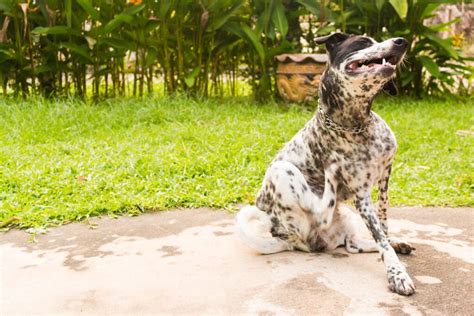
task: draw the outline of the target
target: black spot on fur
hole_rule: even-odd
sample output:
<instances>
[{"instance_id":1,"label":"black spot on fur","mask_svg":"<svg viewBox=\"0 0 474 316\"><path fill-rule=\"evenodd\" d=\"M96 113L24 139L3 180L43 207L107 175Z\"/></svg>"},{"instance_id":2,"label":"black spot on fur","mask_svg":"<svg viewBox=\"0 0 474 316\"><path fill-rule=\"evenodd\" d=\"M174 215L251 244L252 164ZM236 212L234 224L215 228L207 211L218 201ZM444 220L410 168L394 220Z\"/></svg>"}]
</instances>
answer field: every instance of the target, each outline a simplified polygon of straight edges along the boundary
<instances>
[{"instance_id":1,"label":"black spot on fur","mask_svg":"<svg viewBox=\"0 0 474 316\"><path fill-rule=\"evenodd\" d=\"M275 188L276 190L274 183L271 181L269 181L269 187L272 192L275 192Z\"/></svg>"},{"instance_id":2,"label":"black spot on fur","mask_svg":"<svg viewBox=\"0 0 474 316\"><path fill-rule=\"evenodd\" d=\"M335 203L336 202L332 199L331 199L328 205L329 207L333 207Z\"/></svg>"}]
</instances>

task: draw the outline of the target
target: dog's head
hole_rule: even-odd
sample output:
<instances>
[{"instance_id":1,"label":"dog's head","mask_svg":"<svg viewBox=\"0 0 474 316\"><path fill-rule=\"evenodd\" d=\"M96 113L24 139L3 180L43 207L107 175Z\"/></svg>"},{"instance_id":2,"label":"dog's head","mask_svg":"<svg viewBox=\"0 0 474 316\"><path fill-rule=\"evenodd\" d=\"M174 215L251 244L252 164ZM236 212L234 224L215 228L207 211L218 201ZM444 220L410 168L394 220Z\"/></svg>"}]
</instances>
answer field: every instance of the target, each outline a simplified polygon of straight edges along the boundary
<instances>
[{"instance_id":1,"label":"dog's head","mask_svg":"<svg viewBox=\"0 0 474 316\"><path fill-rule=\"evenodd\" d=\"M350 35L342 33L334 33L314 40L319 44L325 44L329 58L327 68L321 82L326 80L343 86L342 89L348 91L353 97L362 94L368 96L374 96L382 89L392 95L397 94L396 87L391 79L395 76L396 68L402 61L407 49L408 43L404 38L393 38L379 43L371 38L366 36Z\"/></svg>"}]
</instances>

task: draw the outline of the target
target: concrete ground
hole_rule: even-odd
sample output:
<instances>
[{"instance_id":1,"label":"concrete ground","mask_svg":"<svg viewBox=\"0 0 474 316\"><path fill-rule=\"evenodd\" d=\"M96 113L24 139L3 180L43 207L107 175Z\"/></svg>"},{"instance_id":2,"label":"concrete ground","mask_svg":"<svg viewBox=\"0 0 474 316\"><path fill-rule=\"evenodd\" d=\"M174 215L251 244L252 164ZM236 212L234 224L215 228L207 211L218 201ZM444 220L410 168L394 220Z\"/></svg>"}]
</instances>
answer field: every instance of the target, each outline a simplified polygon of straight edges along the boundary
<instances>
[{"instance_id":1,"label":"concrete ground","mask_svg":"<svg viewBox=\"0 0 474 316\"><path fill-rule=\"evenodd\" d=\"M410 297L403 297L389 292L383 266L377 253L348 255L341 248L332 253L310 254L298 252L288 252L272 255L259 255L246 248L234 233L233 216L227 212L202 209L162 212L133 217L95 219L96 229L79 223L62 226L36 238L37 242L30 242L31 236L21 231L14 230L0 235L1 270L0 315L67 315L72 314L97 315L189 314L198 315L227 314L296 315L384 315L474 315L473 275L474 253L474 209L462 208L405 208L390 210L389 228L394 236L402 236L417 248L413 255L400 257L417 285L417 293Z\"/></svg>"}]
</instances>

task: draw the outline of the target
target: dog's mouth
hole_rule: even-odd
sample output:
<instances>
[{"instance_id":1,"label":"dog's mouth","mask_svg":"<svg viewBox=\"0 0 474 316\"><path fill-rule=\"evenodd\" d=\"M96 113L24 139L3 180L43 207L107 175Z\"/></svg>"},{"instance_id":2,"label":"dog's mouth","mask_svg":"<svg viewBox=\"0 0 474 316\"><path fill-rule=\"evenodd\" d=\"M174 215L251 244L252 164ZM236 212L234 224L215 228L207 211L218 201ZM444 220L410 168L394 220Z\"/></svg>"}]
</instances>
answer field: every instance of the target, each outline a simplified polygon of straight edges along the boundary
<instances>
[{"instance_id":1,"label":"dog's mouth","mask_svg":"<svg viewBox=\"0 0 474 316\"><path fill-rule=\"evenodd\" d=\"M351 62L346 65L346 72L350 74L355 74L362 73L370 71L371 72L376 72L380 70L390 71L394 71L401 58L397 56L393 55L389 55L381 58L377 58L362 60L356 60Z\"/></svg>"}]
</instances>

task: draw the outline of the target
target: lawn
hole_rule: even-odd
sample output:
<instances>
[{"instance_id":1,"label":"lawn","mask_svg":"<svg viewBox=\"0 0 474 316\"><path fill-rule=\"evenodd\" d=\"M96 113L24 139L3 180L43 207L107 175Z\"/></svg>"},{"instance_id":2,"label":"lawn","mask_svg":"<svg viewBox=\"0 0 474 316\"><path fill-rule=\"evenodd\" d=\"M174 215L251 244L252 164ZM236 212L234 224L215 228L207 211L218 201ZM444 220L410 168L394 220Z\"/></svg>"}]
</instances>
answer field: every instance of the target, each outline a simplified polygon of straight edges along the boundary
<instances>
[{"instance_id":1,"label":"lawn","mask_svg":"<svg viewBox=\"0 0 474 316\"><path fill-rule=\"evenodd\" d=\"M252 202L267 166L281 146L293 136L313 114L313 110L306 110L297 106L257 105L244 98L197 101L180 97L111 100L98 104L89 104L68 100L50 102L39 99L27 101L0 99L0 225L6 227L40 227L87 219L100 214L136 214L150 210L158 210L177 207L210 207L234 209L237 204ZM472 101L413 100L401 98L383 99L376 101L375 111L385 118L397 136L399 147L394 165L390 193L391 205L474 205L473 162L474 137L457 135L458 130L472 130L474 113Z\"/></svg>"}]
</instances>

